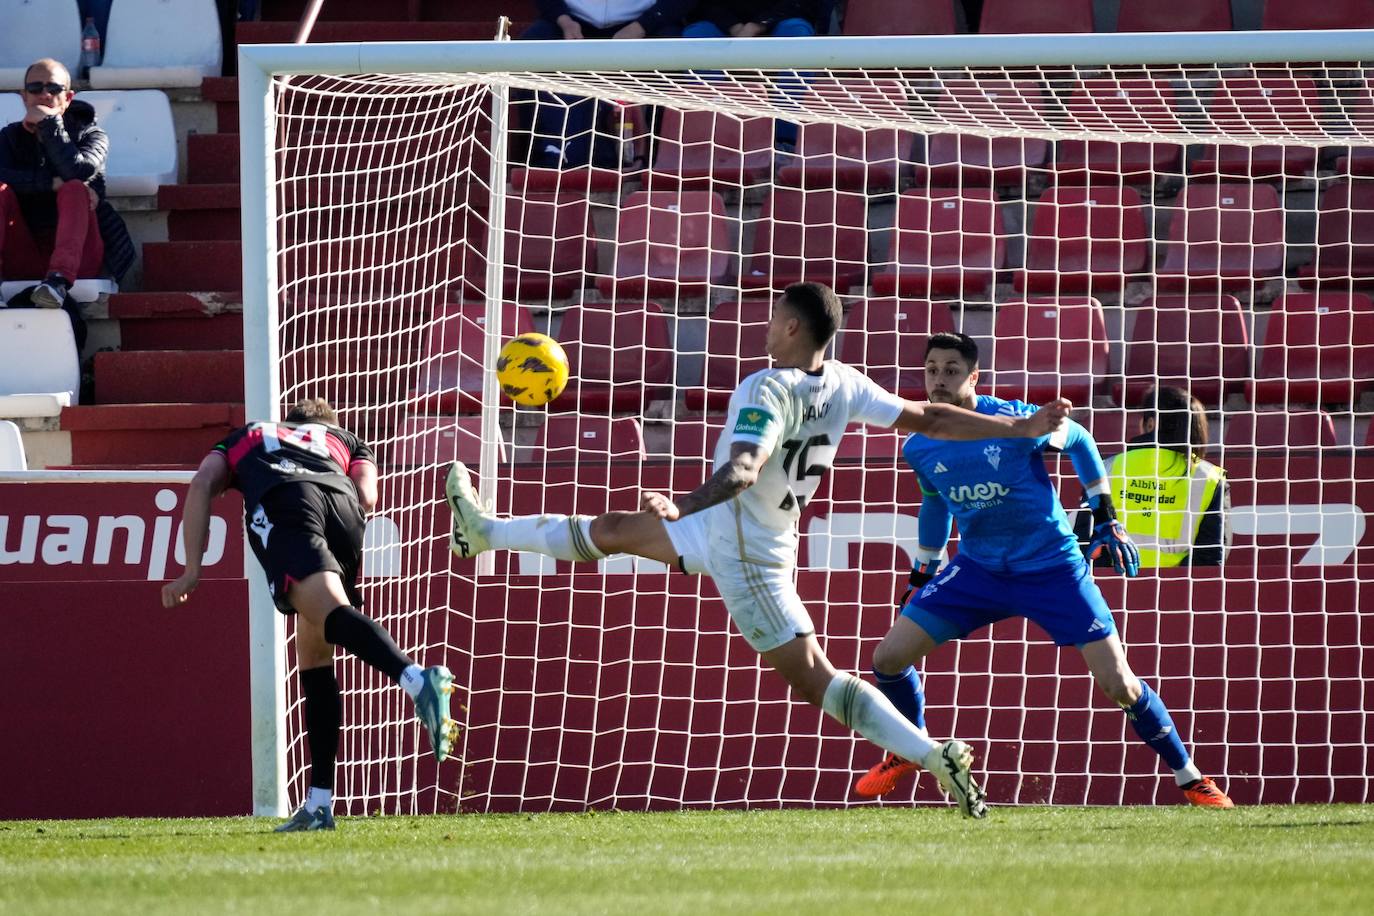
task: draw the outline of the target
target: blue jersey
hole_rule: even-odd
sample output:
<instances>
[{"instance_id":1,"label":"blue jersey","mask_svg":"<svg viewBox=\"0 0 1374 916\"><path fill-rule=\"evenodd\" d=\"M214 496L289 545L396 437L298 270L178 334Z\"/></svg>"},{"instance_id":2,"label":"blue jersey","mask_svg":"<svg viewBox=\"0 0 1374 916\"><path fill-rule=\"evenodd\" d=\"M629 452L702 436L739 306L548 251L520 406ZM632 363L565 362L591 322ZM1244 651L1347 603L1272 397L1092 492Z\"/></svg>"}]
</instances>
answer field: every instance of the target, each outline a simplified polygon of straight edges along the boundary
<instances>
[{"instance_id":1,"label":"blue jersey","mask_svg":"<svg viewBox=\"0 0 1374 916\"><path fill-rule=\"evenodd\" d=\"M1076 422L1069 420L1054 434L1037 438L1014 438L953 441L912 434L903 445L903 456L916 473L924 496L921 511L921 545L940 549L949 538L951 517L959 523L960 553L992 573L1022 573L1065 564L1084 563L1081 550L1045 466L1044 451L1049 446L1069 453L1080 476L1086 483L1105 476L1105 469L1091 436ZM986 415L1026 416L1038 407L979 394L974 409Z\"/></svg>"}]
</instances>

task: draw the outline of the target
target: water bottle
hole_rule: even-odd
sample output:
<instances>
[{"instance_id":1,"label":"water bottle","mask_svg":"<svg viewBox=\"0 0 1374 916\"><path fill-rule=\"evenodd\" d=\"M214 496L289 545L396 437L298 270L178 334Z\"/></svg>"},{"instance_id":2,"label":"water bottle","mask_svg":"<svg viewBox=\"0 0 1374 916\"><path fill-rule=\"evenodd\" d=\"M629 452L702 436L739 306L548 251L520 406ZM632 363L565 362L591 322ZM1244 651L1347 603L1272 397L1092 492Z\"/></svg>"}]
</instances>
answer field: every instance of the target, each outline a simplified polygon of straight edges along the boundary
<instances>
[{"instance_id":1,"label":"water bottle","mask_svg":"<svg viewBox=\"0 0 1374 916\"><path fill-rule=\"evenodd\" d=\"M87 17L82 31L81 52L79 63L79 74L81 79L89 81L91 68L100 65L102 59L101 42L101 37L92 17Z\"/></svg>"}]
</instances>

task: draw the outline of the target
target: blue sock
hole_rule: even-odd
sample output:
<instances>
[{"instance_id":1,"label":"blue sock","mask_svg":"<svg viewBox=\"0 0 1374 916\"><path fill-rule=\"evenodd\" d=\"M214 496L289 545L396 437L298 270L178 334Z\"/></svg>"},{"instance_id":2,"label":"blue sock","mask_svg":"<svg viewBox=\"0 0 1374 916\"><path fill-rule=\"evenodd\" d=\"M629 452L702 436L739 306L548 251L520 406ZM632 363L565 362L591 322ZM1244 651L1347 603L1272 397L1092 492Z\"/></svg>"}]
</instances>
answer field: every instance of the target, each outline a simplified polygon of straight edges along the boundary
<instances>
[{"instance_id":1,"label":"blue sock","mask_svg":"<svg viewBox=\"0 0 1374 916\"><path fill-rule=\"evenodd\" d=\"M1123 707L1132 727L1144 742L1158 753L1171 770L1179 770L1188 764L1189 756L1167 709L1157 694L1142 680L1142 694L1133 706Z\"/></svg>"},{"instance_id":2,"label":"blue sock","mask_svg":"<svg viewBox=\"0 0 1374 916\"><path fill-rule=\"evenodd\" d=\"M913 666L909 666L902 672L895 675L888 675L874 669L873 673L879 689L905 718L921 729L925 729L924 710L924 698L918 673Z\"/></svg>"}]
</instances>

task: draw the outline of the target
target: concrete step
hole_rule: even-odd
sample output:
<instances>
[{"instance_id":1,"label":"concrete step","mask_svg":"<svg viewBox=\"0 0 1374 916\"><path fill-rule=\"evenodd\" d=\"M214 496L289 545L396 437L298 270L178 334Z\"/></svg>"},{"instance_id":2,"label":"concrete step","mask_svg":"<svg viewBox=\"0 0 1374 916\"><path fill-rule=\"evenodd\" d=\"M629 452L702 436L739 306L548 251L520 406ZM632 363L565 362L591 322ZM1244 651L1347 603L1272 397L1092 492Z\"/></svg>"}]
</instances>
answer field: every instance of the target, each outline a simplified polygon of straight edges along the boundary
<instances>
[{"instance_id":1,"label":"concrete step","mask_svg":"<svg viewBox=\"0 0 1374 916\"><path fill-rule=\"evenodd\" d=\"M109 298L107 318L120 320L131 319L182 318L205 317L227 314L238 314L242 312L242 294L236 291L228 292L158 292L118 293Z\"/></svg>"},{"instance_id":2,"label":"concrete step","mask_svg":"<svg viewBox=\"0 0 1374 916\"><path fill-rule=\"evenodd\" d=\"M238 120L238 81L236 77L207 77L202 80L200 91L202 99L215 105L217 130L221 133L237 133L239 129Z\"/></svg>"},{"instance_id":3,"label":"concrete step","mask_svg":"<svg viewBox=\"0 0 1374 916\"><path fill-rule=\"evenodd\" d=\"M144 291L234 290L242 288L241 246L238 241L217 240L213 241L183 241L147 243L143 246L144 273L142 287Z\"/></svg>"},{"instance_id":4,"label":"concrete step","mask_svg":"<svg viewBox=\"0 0 1374 916\"><path fill-rule=\"evenodd\" d=\"M120 335L122 350L220 350L243 349L243 323L241 314L226 313L221 315L188 317L165 317L121 320Z\"/></svg>"},{"instance_id":5,"label":"concrete step","mask_svg":"<svg viewBox=\"0 0 1374 916\"><path fill-rule=\"evenodd\" d=\"M167 239L171 241L236 240L241 237L240 203L240 186L236 183L167 185L160 188L157 200L159 208L166 212Z\"/></svg>"},{"instance_id":6,"label":"concrete step","mask_svg":"<svg viewBox=\"0 0 1374 916\"><path fill-rule=\"evenodd\" d=\"M245 422L243 405L234 403L187 403L153 404L138 403L71 407L64 409L61 418L62 428L70 432L72 444L71 465L127 468L133 466L195 466L214 443Z\"/></svg>"},{"instance_id":7,"label":"concrete step","mask_svg":"<svg viewBox=\"0 0 1374 916\"><path fill-rule=\"evenodd\" d=\"M221 183L237 183L239 179L239 136L235 133L205 133L187 135L187 182L194 184Z\"/></svg>"},{"instance_id":8,"label":"concrete step","mask_svg":"<svg viewBox=\"0 0 1374 916\"><path fill-rule=\"evenodd\" d=\"M98 404L234 403L243 399L243 354L241 350L129 351L98 352L94 357L95 393Z\"/></svg>"}]
</instances>

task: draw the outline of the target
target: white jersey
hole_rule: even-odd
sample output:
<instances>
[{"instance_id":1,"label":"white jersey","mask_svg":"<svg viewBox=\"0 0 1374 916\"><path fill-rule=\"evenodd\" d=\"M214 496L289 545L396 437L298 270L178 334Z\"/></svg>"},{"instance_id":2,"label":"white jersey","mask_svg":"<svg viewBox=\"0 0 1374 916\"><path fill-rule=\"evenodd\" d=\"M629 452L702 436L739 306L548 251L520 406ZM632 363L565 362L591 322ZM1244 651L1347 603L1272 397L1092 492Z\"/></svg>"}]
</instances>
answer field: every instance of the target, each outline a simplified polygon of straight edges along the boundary
<instances>
[{"instance_id":1,"label":"white jersey","mask_svg":"<svg viewBox=\"0 0 1374 916\"><path fill-rule=\"evenodd\" d=\"M904 400L888 392L855 369L836 360L827 360L815 373L795 368L769 368L747 376L732 395L726 422L715 447L714 466L717 470L729 461L732 442L756 442L770 454L753 486L712 514L712 540L726 539L742 560L773 566L795 564L798 539L798 521L805 505L818 488L821 476L830 468L844 432L852 422L891 428L902 412Z\"/></svg>"}]
</instances>

